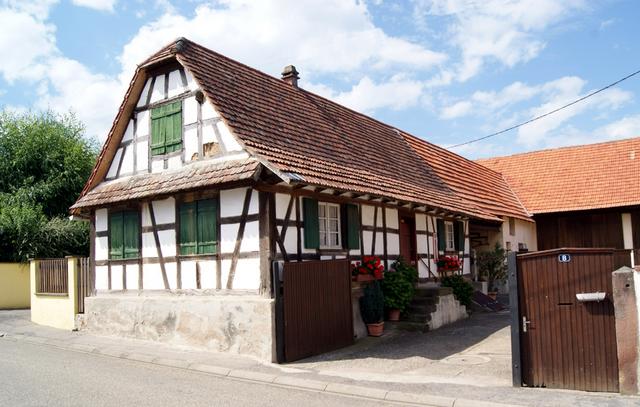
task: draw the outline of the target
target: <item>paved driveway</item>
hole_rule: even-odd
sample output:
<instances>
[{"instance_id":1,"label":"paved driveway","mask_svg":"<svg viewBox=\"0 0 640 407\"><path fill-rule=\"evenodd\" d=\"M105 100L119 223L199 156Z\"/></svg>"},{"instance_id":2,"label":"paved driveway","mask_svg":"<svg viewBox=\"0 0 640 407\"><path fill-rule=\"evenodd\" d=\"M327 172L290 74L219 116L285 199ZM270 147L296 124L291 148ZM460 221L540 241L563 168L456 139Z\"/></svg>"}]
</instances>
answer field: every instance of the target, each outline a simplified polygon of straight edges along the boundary
<instances>
[{"instance_id":1,"label":"paved driveway","mask_svg":"<svg viewBox=\"0 0 640 407\"><path fill-rule=\"evenodd\" d=\"M406 383L436 383L469 384L476 386L511 386L511 362L509 316L508 312L492 313L476 312L467 319L428 333L411 332L395 330L388 331L380 338L369 337L360 341L353 346L290 364L288 367L310 370L317 374L346 377L359 380Z\"/></svg>"}]
</instances>

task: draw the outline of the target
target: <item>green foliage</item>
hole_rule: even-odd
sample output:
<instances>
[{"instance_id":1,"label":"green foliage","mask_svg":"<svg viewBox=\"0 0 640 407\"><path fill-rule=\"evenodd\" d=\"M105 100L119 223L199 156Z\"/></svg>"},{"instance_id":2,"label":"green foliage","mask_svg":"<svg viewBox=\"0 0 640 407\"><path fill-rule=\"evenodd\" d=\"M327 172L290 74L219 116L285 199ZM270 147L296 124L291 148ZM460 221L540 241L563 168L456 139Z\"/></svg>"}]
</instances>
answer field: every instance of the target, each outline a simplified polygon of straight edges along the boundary
<instances>
[{"instance_id":1,"label":"green foliage","mask_svg":"<svg viewBox=\"0 0 640 407\"><path fill-rule=\"evenodd\" d=\"M68 215L68 209L76 200L92 170L97 150L96 143L83 137L84 126L72 115L59 116L50 112L38 114L33 113L17 114L2 112L0 116L0 261L25 261L30 257L59 257L73 254L88 255L88 225L63 219Z\"/></svg>"},{"instance_id":2,"label":"green foliage","mask_svg":"<svg viewBox=\"0 0 640 407\"><path fill-rule=\"evenodd\" d=\"M414 284L417 280L418 274L415 268L405 263L404 259L400 258L392 265L392 270L388 271L384 273L384 279L382 282L382 287L384 295L384 300L385 306L389 309L399 309L402 313L413 299L415 289Z\"/></svg>"},{"instance_id":3,"label":"green foliage","mask_svg":"<svg viewBox=\"0 0 640 407\"><path fill-rule=\"evenodd\" d=\"M379 281L375 280L364 287L364 295L360 299L360 305L362 317L365 324L372 324L381 322L383 320L384 306L384 297Z\"/></svg>"},{"instance_id":4,"label":"green foliage","mask_svg":"<svg viewBox=\"0 0 640 407\"><path fill-rule=\"evenodd\" d=\"M493 250L480 252L476 256L476 263L480 276L488 281L489 291L496 291L495 283L499 281L503 281L507 275L506 251L497 242Z\"/></svg>"},{"instance_id":5,"label":"green foliage","mask_svg":"<svg viewBox=\"0 0 640 407\"><path fill-rule=\"evenodd\" d=\"M441 284L444 287L450 287L453 289L453 293L456 298L460 303L468 308L470 307L473 294L474 290L471 284L465 280L461 275L453 275L447 276L442 279Z\"/></svg>"}]
</instances>

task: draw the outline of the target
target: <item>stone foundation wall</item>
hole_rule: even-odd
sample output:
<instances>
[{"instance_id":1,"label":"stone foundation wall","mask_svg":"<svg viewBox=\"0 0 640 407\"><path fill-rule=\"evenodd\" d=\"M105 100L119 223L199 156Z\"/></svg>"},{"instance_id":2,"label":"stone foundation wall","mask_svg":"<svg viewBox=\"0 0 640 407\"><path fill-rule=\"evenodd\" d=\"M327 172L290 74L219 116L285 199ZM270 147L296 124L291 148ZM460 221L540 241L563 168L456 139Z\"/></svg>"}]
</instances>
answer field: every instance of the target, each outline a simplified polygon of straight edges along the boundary
<instances>
[{"instance_id":1,"label":"stone foundation wall","mask_svg":"<svg viewBox=\"0 0 640 407\"><path fill-rule=\"evenodd\" d=\"M177 345L194 347L216 351L250 355L266 361L273 361L274 337L273 321L274 317L274 301L257 296L175 296L171 295L147 296L108 295L85 298L85 316L80 328L101 335L111 335L157 341Z\"/></svg>"},{"instance_id":2,"label":"stone foundation wall","mask_svg":"<svg viewBox=\"0 0 640 407\"><path fill-rule=\"evenodd\" d=\"M434 330L457 321L468 317L466 307L460 304L455 298L453 294L449 294L445 295L439 295L436 311L432 312L430 321L428 322L429 330Z\"/></svg>"}]
</instances>

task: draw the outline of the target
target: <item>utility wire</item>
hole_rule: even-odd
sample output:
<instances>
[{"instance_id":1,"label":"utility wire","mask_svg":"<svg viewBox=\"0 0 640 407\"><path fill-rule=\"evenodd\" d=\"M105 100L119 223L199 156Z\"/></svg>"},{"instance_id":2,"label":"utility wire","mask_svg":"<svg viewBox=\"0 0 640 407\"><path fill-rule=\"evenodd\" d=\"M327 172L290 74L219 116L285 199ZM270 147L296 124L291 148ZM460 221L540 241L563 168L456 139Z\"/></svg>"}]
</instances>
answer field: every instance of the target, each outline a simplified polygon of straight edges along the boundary
<instances>
[{"instance_id":1,"label":"utility wire","mask_svg":"<svg viewBox=\"0 0 640 407\"><path fill-rule=\"evenodd\" d=\"M565 105L543 114L535 117L526 121L494 133L481 137L457 144L446 147L447 149L451 149L483 140L493 137L518 128L553 114L564 109L576 104L601 92L615 86L620 83L640 73L640 69L604 87L590 93Z\"/></svg>"}]
</instances>

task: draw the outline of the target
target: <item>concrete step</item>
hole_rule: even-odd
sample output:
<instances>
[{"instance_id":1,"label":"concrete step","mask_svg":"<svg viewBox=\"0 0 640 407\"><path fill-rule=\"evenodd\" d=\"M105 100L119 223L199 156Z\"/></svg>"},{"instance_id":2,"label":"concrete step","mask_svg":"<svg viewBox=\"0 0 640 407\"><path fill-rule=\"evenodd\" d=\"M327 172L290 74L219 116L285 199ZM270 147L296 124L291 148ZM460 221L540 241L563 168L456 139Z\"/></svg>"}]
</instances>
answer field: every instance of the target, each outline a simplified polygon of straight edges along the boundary
<instances>
[{"instance_id":1,"label":"concrete step","mask_svg":"<svg viewBox=\"0 0 640 407\"><path fill-rule=\"evenodd\" d=\"M402 319L405 321L412 322L425 323L429 322L431 319L431 314L429 313L408 313L405 318Z\"/></svg>"},{"instance_id":2,"label":"concrete step","mask_svg":"<svg viewBox=\"0 0 640 407\"><path fill-rule=\"evenodd\" d=\"M416 304L412 303L408 306L407 311L407 313L410 314L429 314L437 310L437 306L434 304Z\"/></svg>"},{"instance_id":3,"label":"concrete step","mask_svg":"<svg viewBox=\"0 0 640 407\"><path fill-rule=\"evenodd\" d=\"M439 301L438 297L414 297L410 304L410 305L414 305L419 306L419 305L423 306L432 305L436 305Z\"/></svg>"}]
</instances>

